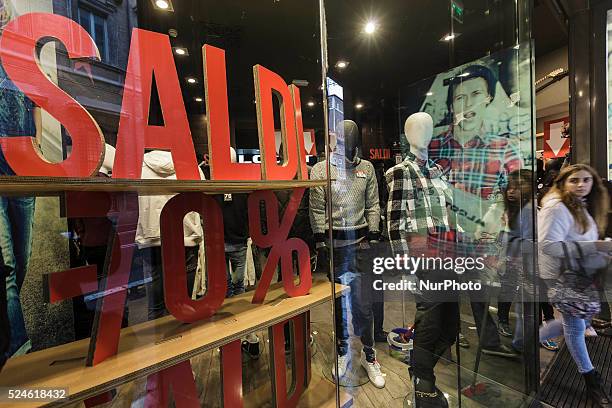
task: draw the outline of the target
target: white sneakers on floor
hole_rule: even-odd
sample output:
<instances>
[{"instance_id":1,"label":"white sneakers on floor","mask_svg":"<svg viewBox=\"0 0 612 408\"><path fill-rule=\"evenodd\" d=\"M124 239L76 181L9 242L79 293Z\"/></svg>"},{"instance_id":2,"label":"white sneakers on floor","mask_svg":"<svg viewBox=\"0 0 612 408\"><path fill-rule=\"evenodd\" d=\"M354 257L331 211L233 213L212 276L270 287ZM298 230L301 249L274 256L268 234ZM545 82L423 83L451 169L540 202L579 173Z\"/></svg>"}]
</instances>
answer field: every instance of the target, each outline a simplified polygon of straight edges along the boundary
<instances>
[{"instance_id":1,"label":"white sneakers on floor","mask_svg":"<svg viewBox=\"0 0 612 408\"><path fill-rule=\"evenodd\" d=\"M361 357L360 361L362 366L365 370L371 382L375 387L380 388L385 388L385 379L381 371L381 367L376 358L376 353L373 362L368 362L365 354L363 350L361 352Z\"/></svg>"},{"instance_id":2,"label":"white sneakers on floor","mask_svg":"<svg viewBox=\"0 0 612 408\"><path fill-rule=\"evenodd\" d=\"M362 349L360 361L361 365L365 370L372 384L378 388L385 388L385 378L381 370L381 366L375 358L373 362L368 362L364 352ZM341 379L346 374L350 358L350 353L346 354L338 357L338 376L336 376L336 365L332 365L332 375L334 378ZM377 357L375 353L374 357Z\"/></svg>"},{"instance_id":3,"label":"white sneakers on floor","mask_svg":"<svg viewBox=\"0 0 612 408\"><path fill-rule=\"evenodd\" d=\"M336 366L335 363L332 367L332 375L334 378L341 379L346 373L350 359L350 353L340 356L339 354L338 359L338 376L336 376Z\"/></svg>"}]
</instances>

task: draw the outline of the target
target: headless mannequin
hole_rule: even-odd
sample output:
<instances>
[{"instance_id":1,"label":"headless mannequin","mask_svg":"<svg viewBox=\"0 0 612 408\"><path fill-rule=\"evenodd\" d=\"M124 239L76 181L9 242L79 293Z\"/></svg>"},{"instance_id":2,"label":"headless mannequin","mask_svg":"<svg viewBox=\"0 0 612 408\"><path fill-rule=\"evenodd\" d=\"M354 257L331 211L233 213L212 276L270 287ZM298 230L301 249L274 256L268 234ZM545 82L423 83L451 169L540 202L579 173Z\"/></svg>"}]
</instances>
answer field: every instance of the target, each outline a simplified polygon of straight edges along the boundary
<instances>
[{"instance_id":1,"label":"headless mannequin","mask_svg":"<svg viewBox=\"0 0 612 408\"><path fill-rule=\"evenodd\" d=\"M428 160L428 147L433 135L433 120L431 116L424 112L418 112L408 117L404 126L404 131L410 146L410 152L415 155L419 159L424 160Z\"/></svg>"},{"instance_id":2,"label":"headless mannequin","mask_svg":"<svg viewBox=\"0 0 612 408\"><path fill-rule=\"evenodd\" d=\"M335 151L336 154L344 156L346 165L354 165L357 159L359 150L358 148L359 138L359 132L356 122L349 120L344 120L342 124L341 132L338 137L337 144Z\"/></svg>"},{"instance_id":3,"label":"headless mannequin","mask_svg":"<svg viewBox=\"0 0 612 408\"><path fill-rule=\"evenodd\" d=\"M356 122L346 120L341 123L334 152L329 159L329 175L333 180L330 198L323 189L311 189L310 202L311 223L315 237L318 256L317 263L322 270L329 265L329 245L333 246L334 268L333 281L351 287L350 295L346 293L335 299L335 328L337 344L338 364L333 369L333 376L342 379L353 356L349 347L350 340L348 328L349 321L353 323L354 331L360 338L363 346L359 360L375 387L382 388L385 384L385 379L380 370L380 365L376 360L375 341L379 335L384 335L382 328L384 302L376 297L373 289L371 267L366 260L372 250L368 243L376 242L380 233L379 227L380 217L378 190L374 168L371 162L358 158L359 132ZM312 168L312 179L321 179L326 177L325 162L319 162ZM333 238L329 241L329 221L330 217ZM326 214L326 208L331 200L331 214Z\"/></svg>"},{"instance_id":4,"label":"headless mannequin","mask_svg":"<svg viewBox=\"0 0 612 408\"><path fill-rule=\"evenodd\" d=\"M428 161L428 147L433 135L433 120L429 114L422 112L411 115L405 122L404 131L410 147L410 152L404 161L387 171L386 176L390 198L387 209L389 235L394 254L402 256L425 253L429 256L439 256L431 253L431 247L428 243L428 236L432 234L431 225L444 231L450 229L450 223L445 204L450 195L448 184L441 178L441 169ZM415 320L414 354L409 371L415 383L415 402L417 407L448 407L448 403L442 392L436 388L433 369L439 358L454 342L459 325L457 303L444 301L425 292L417 297L417 314ZM433 270L417 271L417 276L435 281L445 278ZM428 223L423 220L424 216L408 209L410 208L426 209ZM406 184L404 180L412 180Z\"/></svg>"}]
</instances>

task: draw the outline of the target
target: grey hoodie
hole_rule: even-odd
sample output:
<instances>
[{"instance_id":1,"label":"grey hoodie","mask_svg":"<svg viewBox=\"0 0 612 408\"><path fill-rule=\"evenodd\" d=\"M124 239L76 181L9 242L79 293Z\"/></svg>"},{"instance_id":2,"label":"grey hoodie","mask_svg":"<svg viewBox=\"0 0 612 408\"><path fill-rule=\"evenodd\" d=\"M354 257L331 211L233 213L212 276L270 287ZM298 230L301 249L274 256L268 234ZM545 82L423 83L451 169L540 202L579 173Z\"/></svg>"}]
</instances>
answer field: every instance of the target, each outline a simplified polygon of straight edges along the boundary
<instances>
[{"instance_id":1,"label":"grey hoodie","mask_svg":"<svg viewBox=\"0 0 612 408\"><path fill-rule=\"evenodd\" d=\"M139 248L143 248L161 245L160 234L160 218L161 212L164 206L174 195L139 195L139 217L136 235L136 242ZM159 179L176 180L175 170L170 152L162 151L152 151L144 155L141 179ZM197 213L191 212L185 217L183 222L184 230L184 245L188 247L198 246L202 239L203 233L200 217ZM206 179L200 169L200 176L202 180Z\"/></svg>"}]
</instances>

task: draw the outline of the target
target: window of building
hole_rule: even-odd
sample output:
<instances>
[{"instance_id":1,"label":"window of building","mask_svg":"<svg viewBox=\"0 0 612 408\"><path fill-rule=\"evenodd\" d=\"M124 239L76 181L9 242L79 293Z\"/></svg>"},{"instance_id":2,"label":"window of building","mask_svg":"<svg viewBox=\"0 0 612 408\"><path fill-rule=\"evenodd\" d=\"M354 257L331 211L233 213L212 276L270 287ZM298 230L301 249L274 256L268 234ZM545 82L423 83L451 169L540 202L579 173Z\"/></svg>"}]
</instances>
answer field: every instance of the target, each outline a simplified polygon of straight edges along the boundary
<instances>
[{"instance_id":1,"label":"window of building","mask_svg":"<svg viewBox=\"0 0 612 408\"><path fill-rule=\"evenodd\" d=\"M78 20L80 25L85 28L90 35L94 40L99 50L102 61L108 62L108 40L107 21L106 17L95 13L85 8L79 7L78 14Z\"/></svg>"}]
</instances>

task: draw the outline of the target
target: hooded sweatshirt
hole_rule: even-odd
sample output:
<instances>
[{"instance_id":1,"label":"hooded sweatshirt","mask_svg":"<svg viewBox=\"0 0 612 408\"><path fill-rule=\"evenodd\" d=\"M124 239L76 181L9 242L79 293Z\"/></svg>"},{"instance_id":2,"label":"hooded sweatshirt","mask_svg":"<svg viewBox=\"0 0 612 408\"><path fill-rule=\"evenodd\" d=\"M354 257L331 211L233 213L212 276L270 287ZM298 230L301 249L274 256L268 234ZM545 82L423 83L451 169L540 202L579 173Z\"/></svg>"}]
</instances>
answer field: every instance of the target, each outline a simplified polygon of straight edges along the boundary
<instances>
[{"instance_id":1,"label":"hooded sweatshirt","mask_svg":"<svg viewBox=\"0 0 612 408\"><path fill-rule=\"evenodd\" d=\"M565 257L562 244L565 243L573 269L578 267L576 259L580 259L582 267L597 269L607 265L607 261L603 255L598 252L593 241L598 240L598 229L591 215L585 210L589 225L587 231L582 231L569 210L557 195L549 195L543 199L543 206L538 215L538 248L539 252L538 257L539 271L541 279L550 280L557 279L561 272L562 262ZM576 247L580 247L581 253Z\"/></svg>"},{"instance_id":2,"label":"hooded sweatshirt","mask_svg":"<svg viewBox=\"0 0 612 408\"><path fill-rule=\"evenodd\" d=\"M160 232L160 217L163 207L174 195L139 195L139 217L136 235L136 242L139 248L145 248L161 245ZM152 151L144 155L141 179L159 179L176 180L176 175L175 170L170 152L162 151ZM185 216L183 223L184 229L184 246L191 247L199 245L203 236L203 232L199 214L192 212ZM203 173L199 169L201 180L205 179Z\"/></svg>"}]
</instances>

